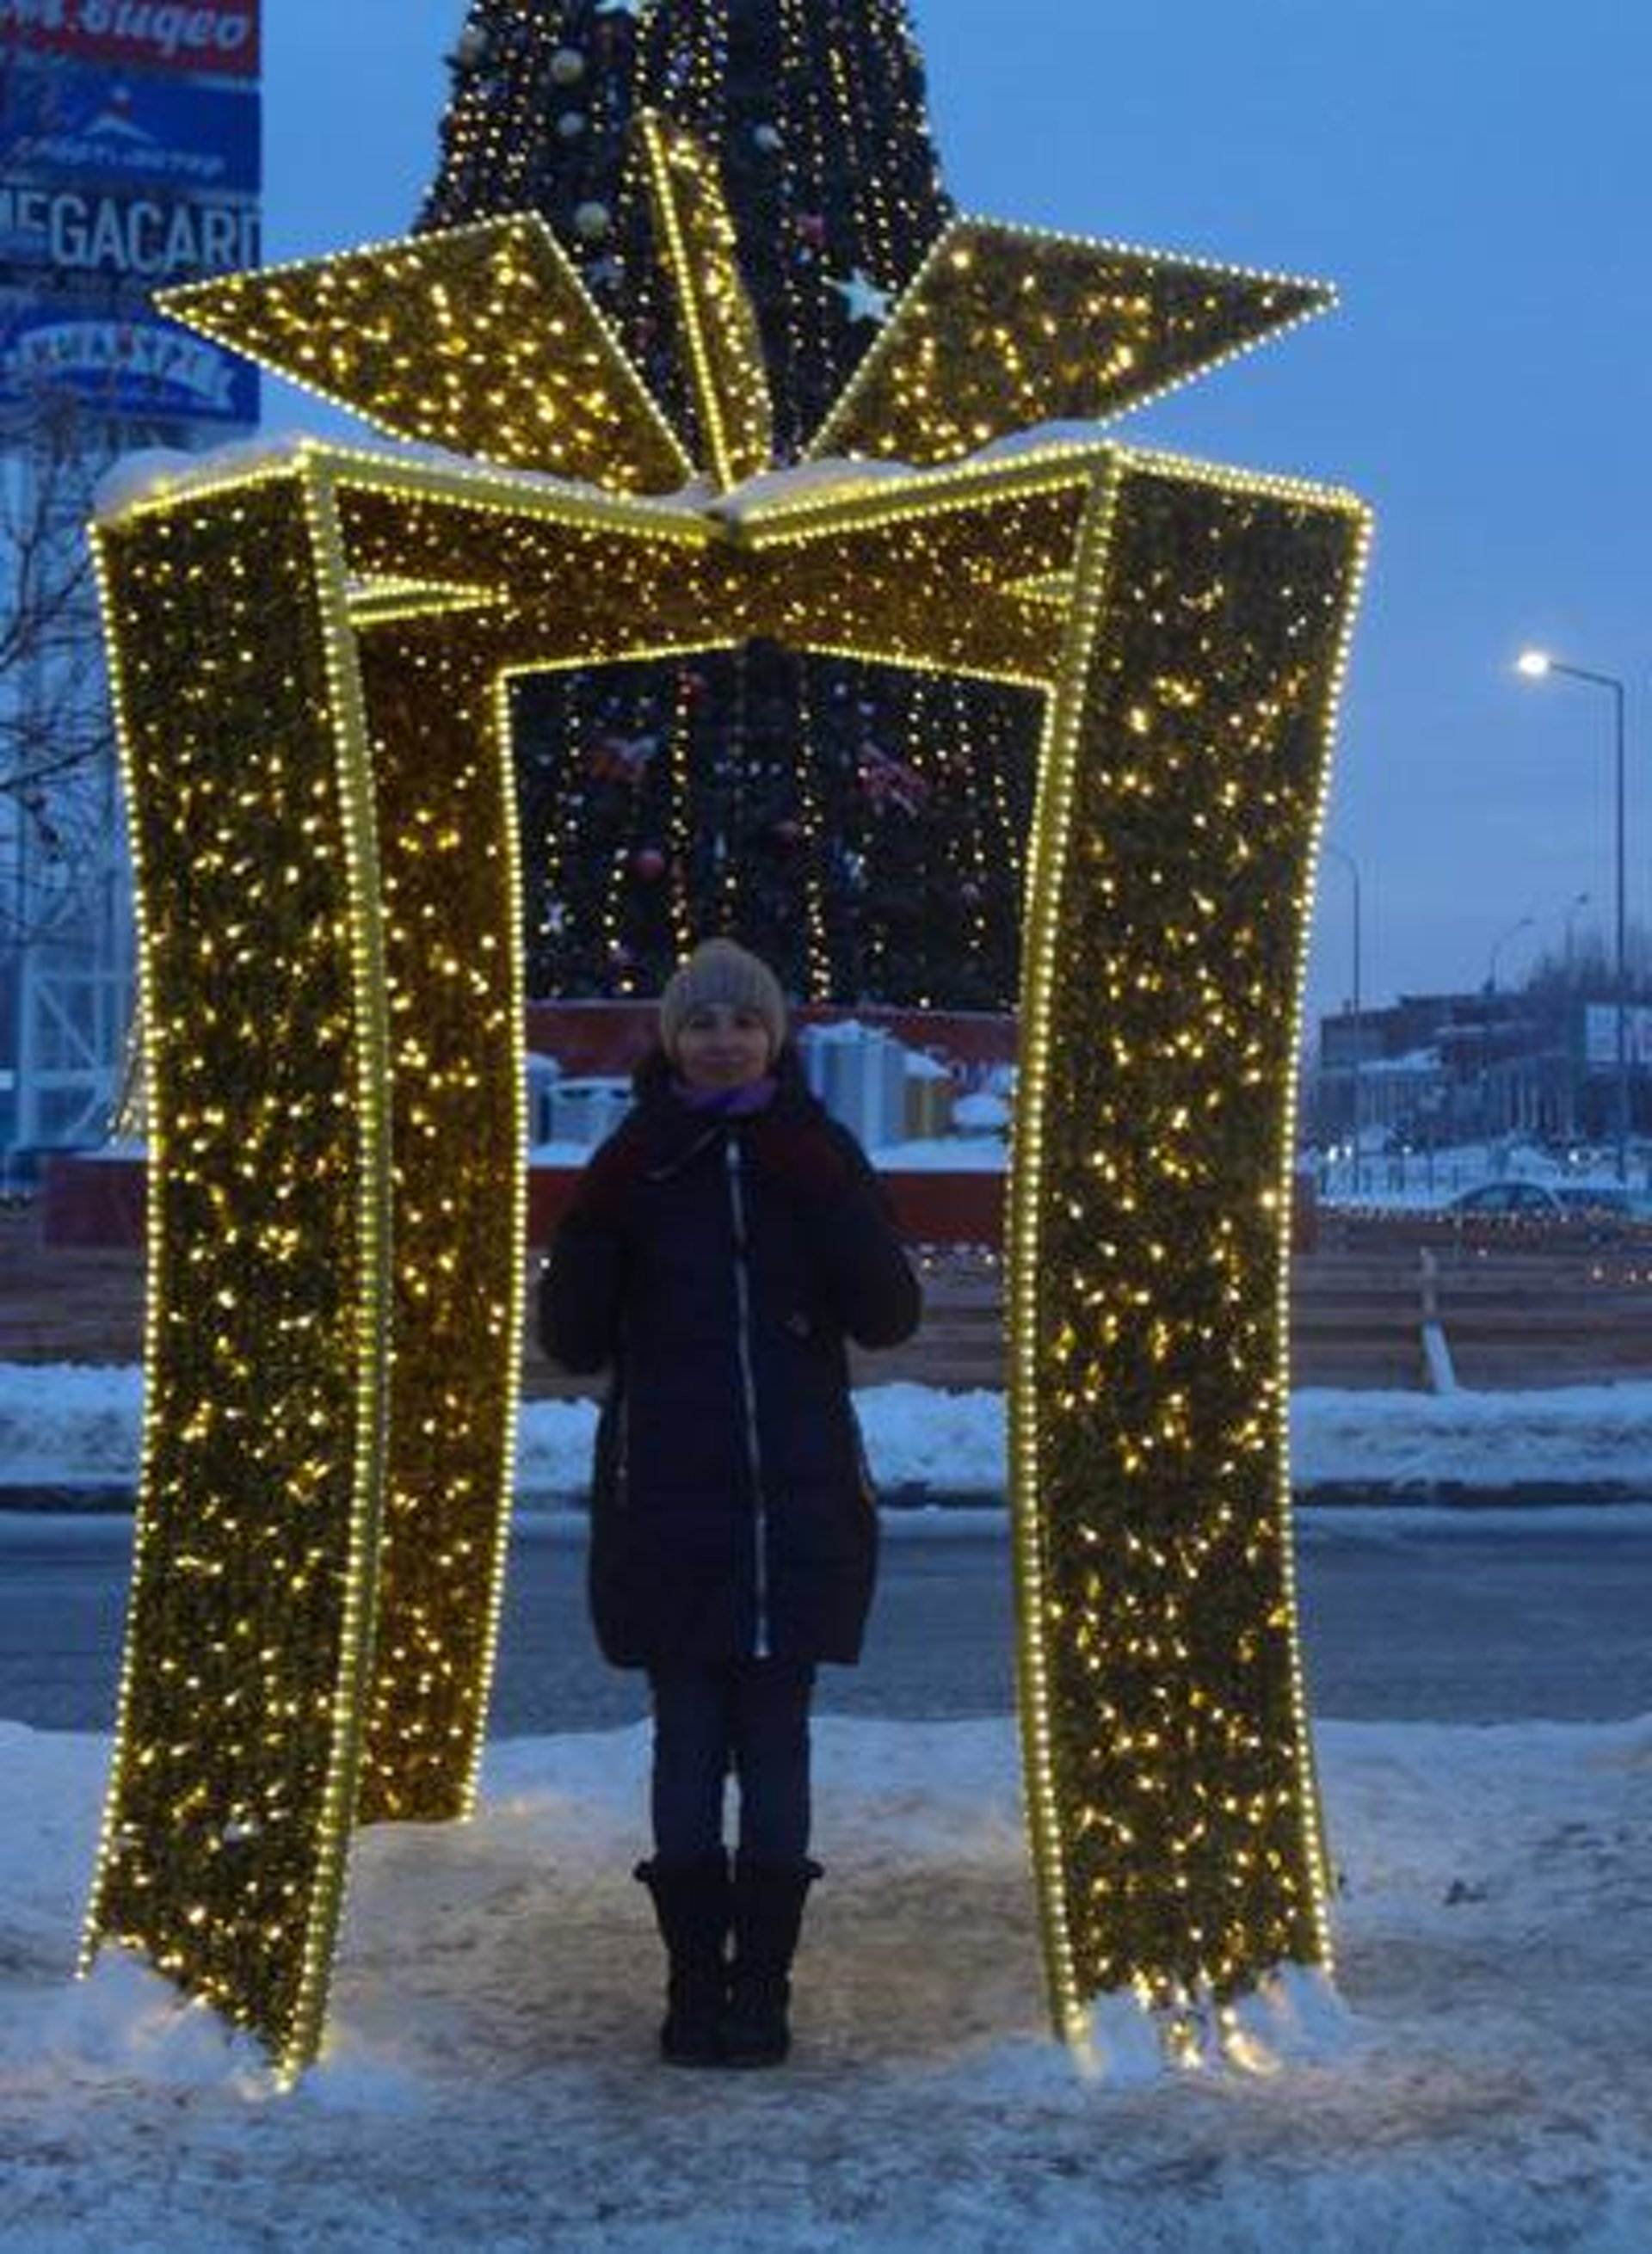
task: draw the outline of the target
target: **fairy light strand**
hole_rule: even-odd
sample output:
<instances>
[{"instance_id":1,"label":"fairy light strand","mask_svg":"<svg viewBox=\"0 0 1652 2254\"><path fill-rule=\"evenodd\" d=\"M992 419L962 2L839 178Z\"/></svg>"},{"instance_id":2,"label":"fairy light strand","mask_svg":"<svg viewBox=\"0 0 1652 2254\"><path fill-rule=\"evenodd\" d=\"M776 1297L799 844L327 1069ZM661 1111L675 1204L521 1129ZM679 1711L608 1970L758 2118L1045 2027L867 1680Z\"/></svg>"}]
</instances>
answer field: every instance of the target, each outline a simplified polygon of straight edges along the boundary
<instances>
[{"instance_id":1,"label":"fairy light strand","mask_svg":"<svg viewBox=\"0 0 1652 2254\"><path fill-rule=\"evenodd\" d=\"M1175 2030L1200 1996L1225 2005L1279 1963L1328 1964L1326 1886L1288 1544L1284 1181L1313 852L1367 528L1349 494L1088 438L877 476L851 467L741 503L662 502L488 463L311 444L262 465L192 467L122 509L98 534L138 864L156 1124L143 1501L117 1748L88 1943L119 1939L262 2035L288 2079L315 2053L354 1823L468 1810L496 1648L520 1339L522 1189L521 858L508 762L512 698L541 675L783 645L910 673L920 711L956 680L1014 682L1046 707L1032 836L1010 1260L1012 1449L1027 1796L1055 2021L1082 2048L1097 1996L1134 1994ZM350 340L360 394L377 396L374 350L396 357L396 384L454 400L446 331ZM1070 242L1015 235L1061 342L1086 318ZM688 819L690 782L673 750L626 806L624 843ZM962 299L934 324L938 366L985 351L999 313ZM946 463L957 396L939 382L920 458ZM496 414L481 344L466 360L468 418ZM946 790L950 769L926 752L920 780Z\"/></svg>"}]
</instances>

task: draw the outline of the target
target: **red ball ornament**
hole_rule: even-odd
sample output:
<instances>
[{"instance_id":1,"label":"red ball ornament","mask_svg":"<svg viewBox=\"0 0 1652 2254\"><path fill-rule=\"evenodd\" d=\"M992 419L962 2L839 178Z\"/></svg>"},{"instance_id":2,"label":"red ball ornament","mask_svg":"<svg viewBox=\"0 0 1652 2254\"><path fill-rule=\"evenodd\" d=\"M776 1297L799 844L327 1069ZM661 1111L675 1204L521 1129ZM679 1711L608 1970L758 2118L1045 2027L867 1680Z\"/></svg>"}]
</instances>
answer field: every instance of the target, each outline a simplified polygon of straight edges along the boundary
<instances>
[{"instance_id":1,"label":"red ball ornament","mask_svg":"<svg viewBox=\"0 0 1652 2254\"><path fill-rule=\"evenodd\" d=\"M667 866L666 856L656 847L647 847L636 850L631 856L631 864L634 873L642 881L651 883L657 881L664 873Z\"/></svg>"}]
</instances>

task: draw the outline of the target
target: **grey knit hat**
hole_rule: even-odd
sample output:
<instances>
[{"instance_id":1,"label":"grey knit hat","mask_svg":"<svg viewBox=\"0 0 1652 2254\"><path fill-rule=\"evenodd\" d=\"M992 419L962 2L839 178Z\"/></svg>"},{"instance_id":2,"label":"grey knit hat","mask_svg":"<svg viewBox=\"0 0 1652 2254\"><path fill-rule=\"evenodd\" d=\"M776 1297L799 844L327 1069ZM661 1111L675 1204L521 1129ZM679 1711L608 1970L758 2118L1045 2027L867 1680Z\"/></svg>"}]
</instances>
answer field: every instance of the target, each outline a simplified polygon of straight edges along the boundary
<instances>
[{"instance_id":1,"label":"grey knit hat","mask_svg":"<svg viewBox=\"0 0 1652 2254\"><path fill-rule=\"evenodd\" d=\"M717 1004L751 1011L760 1016L770 1037L772 1056L782 1047L788 1029L788 1009L779 981L765 962L731 940L718 937L703 942L667 983L660 1002L660 1036L667 1054L675 1057L677 1037L690 1013L698 1007Z\"/></svg>"}]
</instances>

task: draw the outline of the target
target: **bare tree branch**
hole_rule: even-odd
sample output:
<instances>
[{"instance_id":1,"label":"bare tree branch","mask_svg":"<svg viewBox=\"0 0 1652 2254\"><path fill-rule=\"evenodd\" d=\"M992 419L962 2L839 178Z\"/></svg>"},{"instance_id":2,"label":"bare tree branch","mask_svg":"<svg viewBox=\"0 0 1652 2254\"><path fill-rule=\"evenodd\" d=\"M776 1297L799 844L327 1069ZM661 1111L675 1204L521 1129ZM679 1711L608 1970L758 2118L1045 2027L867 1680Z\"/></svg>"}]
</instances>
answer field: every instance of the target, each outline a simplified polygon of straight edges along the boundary
<instances>
[{"instance_id":1,"label":"bare tree branch","mask_svg":"<svg viewBox=\"0 0 1652 2254\"><path fill-rule=\"evenodd\" d=\"M57 926L107 864L113 733L97 616L95 578L87 529L96 481L108 458L107 426L71 397L43 389L26 409L13 409L0 429L0 938L15 943Z\"/></svg>"}]
</instances>

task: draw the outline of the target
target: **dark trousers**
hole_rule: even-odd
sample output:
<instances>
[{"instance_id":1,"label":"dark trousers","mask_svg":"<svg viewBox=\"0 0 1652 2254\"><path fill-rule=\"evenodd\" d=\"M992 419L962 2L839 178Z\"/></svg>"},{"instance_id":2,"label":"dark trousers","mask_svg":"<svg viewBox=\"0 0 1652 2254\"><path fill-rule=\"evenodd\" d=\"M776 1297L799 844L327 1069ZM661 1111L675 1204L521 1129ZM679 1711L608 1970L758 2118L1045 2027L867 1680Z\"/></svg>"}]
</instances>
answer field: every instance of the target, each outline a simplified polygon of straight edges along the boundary
<instances>
[{"instance_id":1,"label":"dark trousers","mask_svg":"<svg viewBox=\"0 0 1652 2254\"><path fill-rule=\"evenodd\" d=\"M767 1659L650 1670L654 1717L652 1812L657 1856L668 1863L696 1860L723 1848L724 1782L732 1770L740 1787L738 1849L748 1860L794 1866L807 1855L810 1830L809 1714L815 1676L813 1665Z\"/></svg>"}]
</instances>

